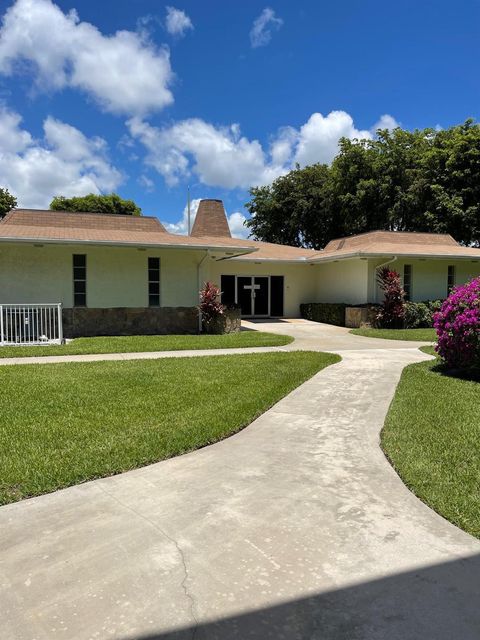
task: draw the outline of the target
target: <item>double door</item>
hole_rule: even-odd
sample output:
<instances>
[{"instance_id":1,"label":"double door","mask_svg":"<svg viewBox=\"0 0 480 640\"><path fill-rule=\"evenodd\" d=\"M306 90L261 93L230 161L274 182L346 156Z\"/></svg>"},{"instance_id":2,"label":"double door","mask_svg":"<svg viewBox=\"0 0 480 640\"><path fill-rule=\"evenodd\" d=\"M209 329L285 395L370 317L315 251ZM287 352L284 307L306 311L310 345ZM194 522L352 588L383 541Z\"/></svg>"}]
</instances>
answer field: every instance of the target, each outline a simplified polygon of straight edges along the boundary
<instances>
[{"instance_id":1,"label":"double door","mask_svg":"<svg viewBox=\"0 0 480 640\"><path fill-rule=\"evenodd\" d=\"M266 317L270 315L270 280L268 276L237 276L236 281L237 303L241 308L241 312L242 316L260 317Z\"/></svg>"}]
</instances>

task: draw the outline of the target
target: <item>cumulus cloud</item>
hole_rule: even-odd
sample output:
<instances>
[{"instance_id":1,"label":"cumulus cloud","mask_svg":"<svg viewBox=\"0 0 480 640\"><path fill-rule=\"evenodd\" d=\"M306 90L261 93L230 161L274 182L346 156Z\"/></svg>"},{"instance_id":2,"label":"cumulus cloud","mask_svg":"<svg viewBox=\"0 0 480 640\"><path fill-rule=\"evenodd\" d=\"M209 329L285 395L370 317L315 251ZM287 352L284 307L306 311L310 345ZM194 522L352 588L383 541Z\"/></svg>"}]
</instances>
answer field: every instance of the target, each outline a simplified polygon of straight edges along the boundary
<instances>
[{"instance_id":1,"label":"cumulus cloud","mask_svg":"<svg viewBox=\"0 0 480 640\"><path fill-rule=\"evenodd\" d=\"M47 208L53 196L60 194L67 196L83 195L90 192L113 191L122 181L122 175L108 160L106 142L98 137L88 138L76 128L49 116L44 122L44 138L36 141L27 130L21 129L21 116L0 106L0 173L2 184L18 197L19 206L35 208Z\"/></svg>"},{"instance_id":2,"label":"cumulus cloud","mask_svg":"<svg viewBox=\"0 0 480 640\"><path fill-rule=\"evenodd\" d=\"M246 218L241 212L235 212L227 216L227 218L232 236L238 238L246 238L249 234L248 228L244 226ZM177 223L162 222L167 231L175 234L186 235L188 231L188 205L186 205L181 218ZM191 225L193 225L201 198L191 200L190 213L191 211Z\"/></svg>"},{"instance_id":3,"label":"cumulus cloud","mask_svg":"<svg viewBox=\"0 0 480 640\"><path fill-rule=\"evenodd\" d=\"M19 73L31 73L35 78L37 87L52 90L58 90L68 87L80 89L93 98L106 111L128 115L141 114L160 109L173 102L173 97L169 87L173 76L167 49L154 46L148 39L145 32L118 31L112 35L104 35L94 25L80 20L75 10L65 13L50 0L17 0L5 13L0 34L0 73L9 76Z\"/></svg>"},{"instance_id":4,"label":"cumulus cloud","mask_svg":"<svg viewBox=\"0 0 480 640\"><path fill-rule=\"evenodd\" d=\"M338 151L338 142L341 137L354 138L371 138L370 132L356 129L351 116L343 111L332 111L326 117L319 113L312 114L308 121L300 128L294 160L303 166L318 162L327 163L331 161Z\"/></svg>"},{"instance_id":5,"label":"cumulus cloud","mask_svg":"<svg viewBox=\"0 0 480 640\"><path fill-rule=\"evenodd\" d=\"M373 126L371 129L371 132L374 136L378 130L381 129L393 130L399 127L400 123L396 121L395 118L388 114L383 114L379 119Z\"/></svg>"},{"instance_id":6,"label":"cumulus cloud","mask_svg":"<svg viewBox=\"0 0 480 640\"><path fill-rule=\"evenodd\" d=\"M183 11L170 6L166 6L166 29L171 35L178 36L183 36L188 29L193 29L193 25L191 20L187 14Z\"/></svg>"},{"instance_id":7,"label":"cumulus cloud","mask_svg":"<svg viewBox=\"0 0 480 640\"><path fill-rule=\"evenodd\" d=\"M203 184L231 189L238 187L246 188L253 184L271 182L279 173L280 168L268 163L261 145L257 140L249 140L240 134L239 126L217 127L198 118L184 120L165 128L157 128L138 118L132 118L128 123L131 135L140 140L147 150L147 163L154 167L165 179L170 186L177 184L181 178L187 177L193 171Z\"/></svg>"},{"instance_id":8,"label":"cumulus cloud","mask_svg":"<svg viewBox=\"0 0 480 640\"><path fill-rule=\"evenodd\" d=\"M252 48L255 48L268 45L271 40L273 31L277 31L283 25L283 20L275 15L275 11L267 6L254 21L250 33L250 40Z\"/></svg>"},{"instance_id":9,"label":"cumulus cloud","mask_svg":"<svg viewBox=\"0 0 480 640\"><path fill-rule=\"evenodd\" d=\"M238 124L226 126L217 126L197 118L187 119L162 128L153 126L141 118L131 118L127 123L131 137L141 142L146 150L146 163L163 176L168 185L173 186L193 174L205 185L229 189L240 188L269 184L276 178L286 173L298 163L302 166L319 162L330 163L338 151L338 142L341 137L370 139L374 136L370 130L362 130L355 127L352 117L344 111L333 111L326 116L316 112L298 129L291 127L282 127L272 136L268 147L264 148L258 140L251 140L241 134ZM381 116L384 122L388 116Z\"/></svg>"}]
</instances>

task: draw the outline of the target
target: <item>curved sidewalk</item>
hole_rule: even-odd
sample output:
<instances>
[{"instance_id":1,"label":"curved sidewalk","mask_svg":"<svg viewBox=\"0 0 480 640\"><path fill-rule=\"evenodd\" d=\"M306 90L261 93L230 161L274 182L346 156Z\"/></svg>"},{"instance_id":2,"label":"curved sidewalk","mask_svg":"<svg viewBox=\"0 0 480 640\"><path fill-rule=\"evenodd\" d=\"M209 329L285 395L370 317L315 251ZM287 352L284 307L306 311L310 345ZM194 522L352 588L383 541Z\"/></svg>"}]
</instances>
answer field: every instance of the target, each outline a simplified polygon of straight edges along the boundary
<instances>
[{"instance_id":1,"label":"curved sidewalk","mask_svg":"<svg viewBox=\"0 0 480 640\"><path fill-rule=\"evenodd\" d=\"M150 359L230 355L252 353L264 353L274 351L313 350L329 351L337 353L346 350L394 349L417 348L425 343L368 338L350 334L346 328L303 320L281 320L256 322L242 321L243 326L251 330L258 330L287 335L294 337L294 341L288 345L275 347L256 347L192 350L95 354L51 356L35 356L11 358L0 358L0 366L24 364L45 364L71 362L84 362Z\"/></svg>"},{"instance_id":2,"label":"curved sidewalk","mask_svg":"<svg viewBox=\"0 0 480 640\"><path fill-rule=\"evenodd\" d=\"M243 640L247 638L285 640L478 640L480 633L480 542L447 523L413 496L392 470L379 448L379 432L403 366L427 357L414 348L344 350L343 361L320 372L235 436L195 452L131 472L0 508L1 553L0 568L0 616L3 637L13 640L83 640L113 638L117 640Z\"/></svg>"}]
</instances>

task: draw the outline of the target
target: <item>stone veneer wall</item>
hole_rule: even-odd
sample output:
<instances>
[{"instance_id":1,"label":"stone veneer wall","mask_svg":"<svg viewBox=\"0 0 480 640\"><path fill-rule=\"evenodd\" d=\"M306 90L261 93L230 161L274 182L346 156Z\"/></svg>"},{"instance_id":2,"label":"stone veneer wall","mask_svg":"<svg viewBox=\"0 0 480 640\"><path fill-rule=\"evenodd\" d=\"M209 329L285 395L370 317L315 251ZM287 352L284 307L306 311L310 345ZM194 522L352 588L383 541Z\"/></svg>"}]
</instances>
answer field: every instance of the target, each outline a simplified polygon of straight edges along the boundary
<instances>
[{"instance_id":1,"label":"stone veneer wall","mask_svg":"<svg viewBox=\"0 0 480 640\"><path fill-rule=\"evenodd\" d=\"M182 334L193 334L198 333L198 310L194 307L165 307L151 308L63 308L63 329L64 337L68 338L96 336L131 335Z\"/></svg>"},{"instance_id":2,"label":"stone veneer wall","mask_svg":"<svg viewBox=\"0 0 480 640\"><path fill-rule=\"evenodd\" d=\"M241 328L241 313L240 309L226 309L223 315L218 317L215 321L208 326L203 325L203 332L211 334L226 334L239 332Z\"/></svg>"}]
</instances>

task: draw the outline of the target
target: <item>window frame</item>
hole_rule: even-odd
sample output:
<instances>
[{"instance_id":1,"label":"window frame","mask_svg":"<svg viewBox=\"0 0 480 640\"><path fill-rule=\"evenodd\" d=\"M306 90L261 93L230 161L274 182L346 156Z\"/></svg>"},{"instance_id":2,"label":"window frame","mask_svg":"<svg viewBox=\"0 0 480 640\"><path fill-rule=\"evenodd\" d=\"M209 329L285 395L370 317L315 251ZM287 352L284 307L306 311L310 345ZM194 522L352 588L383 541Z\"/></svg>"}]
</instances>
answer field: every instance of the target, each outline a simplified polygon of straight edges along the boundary
<instances>
[{"instance_id":1,"label":"window frame","mask_svg":"<svg viewBox=\"0 0 480 640\"><path fill-rule=\"evenodd\" d=\"M157 308L161 306L160 291L161 266L159 257L149 256L147 259L147 281L148 289L147 293L148 297L148 308ZM152 266L153 263L156 266Z\"/></svg>"},{"instance_id":2,"label":"window frame","mask_svg":"<svg viewBox=\"0 0 480 640\"><path fill-rule=\"evenodd\" d=\"M456 285L456 266L454 265L448 265L447 268L447 297L451 294L452 290Z\"/></svg>"},{"instance_id":3,"label":"window frame","mask_svg":"<svg viewBox=\"0 0 480 640\"><path fill-rule=\"evenodd\" d=\"M410 302L412 298L413 280L413 268L412 264L404 264L403 269L403 289L405 293L405 300Z\"/></svg>"},{"instance_id":4,"label":"window frame","mask_svg":"<svg viewBox=\"0 0 480 640\"><path fill-rule=\"evenodd\" d=\"M72 281L73 287L72 291L73 295L73 308L87 308L87 254L72 254ZM83 284L83 291L78 290L78 284ZM80 257L83 264L78 264ZM83 302L78 301L80 296ZM80 270L80 276L78 275Z\"/></svg>"}]
</instances>

